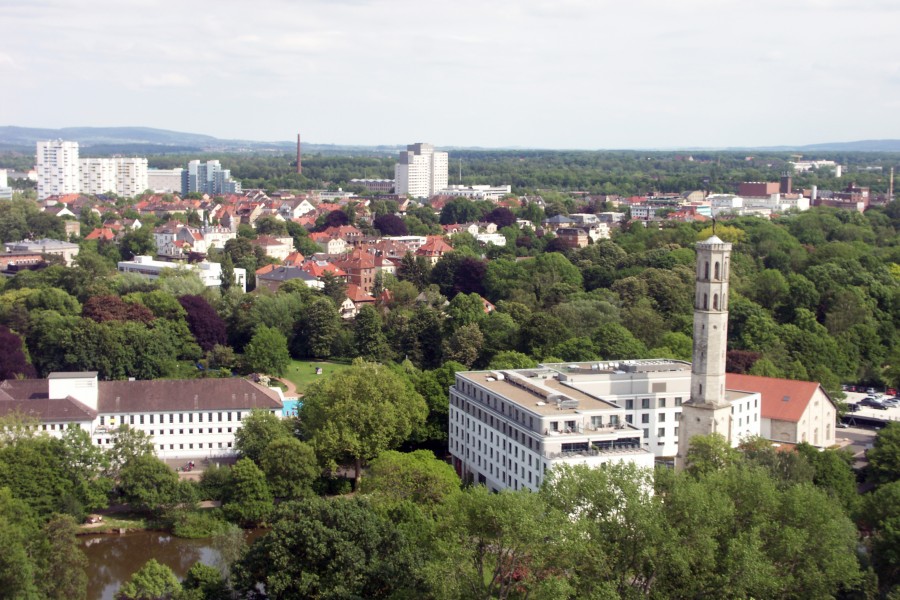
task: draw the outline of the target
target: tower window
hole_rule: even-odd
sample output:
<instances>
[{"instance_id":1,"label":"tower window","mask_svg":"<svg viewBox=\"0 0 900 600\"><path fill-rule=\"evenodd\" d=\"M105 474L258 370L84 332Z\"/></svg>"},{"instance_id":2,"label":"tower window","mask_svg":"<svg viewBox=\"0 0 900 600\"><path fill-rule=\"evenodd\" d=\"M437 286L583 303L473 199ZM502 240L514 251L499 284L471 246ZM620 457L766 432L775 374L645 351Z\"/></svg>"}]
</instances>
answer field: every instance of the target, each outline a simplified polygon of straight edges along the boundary
<instances>
[{"instance_id":1,"label":"tower window","mask_svg":"<svg viewBox=\"0 0 900 600\"><path fill-rule=\"evenodd\" d=\"M709 280L710 271L709 264L708 260L705 264L704 275L704 279Z\"/></svg>"},{"instance_id":2,"label":"tower window","mask_svg":"<svg viewBox=\"0 0 900 600\"><path fill-rule=\"evenodd\" d=\"M708 295L705 293L704 292L703 299L703 308L704 310L708 310Z\"/></svg>"},{"instance_id":3,"label":"tower window","mask_svg":"<svg viewBox=\"0 0 900 600\"><path fill-rule=\"evenodd\" d=\"M713 310L718 310L718 294L714 294L713 299Z\"/></svg>"},{"instance_id":4,"label":"tower window","mask_svg":"<svg viewBox=\"0 0 900 600\"><path fill-rule=\"evenodd\" d=\"M721 279L720 278L720 266L719 262L716 262L714 266L714 278L717 280Z\"/></svg>"}]
</instances>

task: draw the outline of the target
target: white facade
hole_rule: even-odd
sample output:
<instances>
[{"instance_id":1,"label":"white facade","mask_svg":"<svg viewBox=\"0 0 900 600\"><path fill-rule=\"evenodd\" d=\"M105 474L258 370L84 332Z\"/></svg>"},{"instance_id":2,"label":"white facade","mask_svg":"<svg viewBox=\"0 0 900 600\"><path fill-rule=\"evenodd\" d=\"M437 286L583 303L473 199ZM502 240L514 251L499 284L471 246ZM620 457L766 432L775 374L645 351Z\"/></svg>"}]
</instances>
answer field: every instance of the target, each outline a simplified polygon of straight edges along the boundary
<instances>
[{"instance_id":1,"label":"white facade","mask_svg":"<svg viewBox=\"0 0 900 600\"><path fill-rule=\"evenodd\" d=\"M59 240L45 238L40 240L23 240L19 242L11 242L5 244L6 252L31 252L44 254L61 256L65 262L66 266L72 266L74 259L78 254L80 247L76 244Z\"/></svg>"},{"instance_id":2,"label":"white facade","mask_svg":"<svg viewBox=\"0 0 900 600\"><path fill-rule=\"evenodd\" d=\"M279 388L269 388L241 379L138 381L98 381L96 372L51 373L47 380L47 400L40 401L40 406L52 414L36 414L37 408L29 410L29 400L25 398L34 387L34 381L14 381L0 382L0 412L22 412L39 417L41 430L51 437L61 437L68 427L78 427L89 433L93 444L103 449L112 448L115 437L115 430L123 425L149 434L156 455L161 459L182 458L214 458L235 456L235 435L243 420L254 409L263 409L281 418L284 398ZM53 409L53 404L68 404L68 410Z\"/></svg>"},{"instance_id":3,"label":"white facade","mask_svg":"<svg viewBox=\"0 0 900 600\"><path fill-rule=\"evenodd\" d=\"M135 256L132 261L119 261L117 271L125 273L135 273L150 279L157 279L165 269L182 269L195 272L206 287L219 287L221 283L222 271L220 263L210 262L204 262L189 264L175 263L155 260L148 256ZM246 292L246 269L234 267L234 283Z\"/></svg>"},{"instance_id":4,"label":"white facade","mask_svg":"<svg viewBox=\"0 0 900 600\"><path fill-rule=\"evenodd\" d=\"M6 169L0 169L0 200L12 198L12 190L8 184L8 175Z\"/></svg>"},{"instance_id":5,"label":"white facade","mask_svg":"<svg viewBox=\"0 0 900 600\"><path fill-rule=\"evenodd\" d=\"M507 185L503 186L477 185L468 186L458 185L451 185L437 190L436 194L441 195L457 197L461 197L496 202L511 193L511 186Z\"/></svg>"},{"instance_id":6,"label":"white facade","mask_svg":"<svg viewBox=\"0 0 900 600\"><path fill-rule=\"evenodd\" d=\"M117 193L117 171L114 159L100 158L81 158L79 162L80 192L94 194Z\"/></svg>"},{"instance_id":7,"label":"white facade","mask_svg":"<svg viewBox=\"0 0 900 600\"><path fill-rule=\"evenodd\" d=\"M181 193L183 167L173 169L148 169L147 174L148 180L147 187L157 193Z\"/></svg>"},{"instance_id":8,"label":"white facade","mask_svg":"<svg viewBox=\"0 0 900 600\"><path fill-rule=\"evenodd\" d=\"M432 144L420 143L408 145L406 151L400 152L399 162L395 167L395 193L412 197L423 198L431 197L448 186L448 154L444 152L436 152Z\"/></svg>"},{"instance_id":9,"label":"white facade","mask_svg":"<svg viewBox=\"0 0 900 600\"><path fill-rule=\"evenodd\" d=\"M506 489L538 489L549 469L558 464L584 464L595 466L613 462L631 462L648 468L653 466L654 455L641 446L641 430L625 422L625 413L620 407L564 385L552 370L539 368L513 371L458 372L450 393L448 445L454 467L463 479L482 484L495 491Z\"/></svg>"},{"instance_id":10,"label":"white facade","mask_svg":"<svg viewBox=\"0 0 900 600\"><path fill-rule=\"evenodd\" d=\"M42 200L55 195L74 194L80 192L79 162L79 150L78 143L60 140L37 142L36 160L37 180L37 191L38 199Z\"/></svg>"}]
</instances>

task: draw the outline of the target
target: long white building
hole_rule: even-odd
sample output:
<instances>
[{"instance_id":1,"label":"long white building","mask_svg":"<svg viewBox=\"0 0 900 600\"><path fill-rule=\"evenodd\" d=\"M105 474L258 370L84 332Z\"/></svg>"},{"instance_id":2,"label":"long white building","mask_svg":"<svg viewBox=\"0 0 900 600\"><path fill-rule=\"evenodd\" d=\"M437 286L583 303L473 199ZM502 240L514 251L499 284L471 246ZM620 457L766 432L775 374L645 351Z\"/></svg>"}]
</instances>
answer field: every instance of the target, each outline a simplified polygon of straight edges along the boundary
<instances>
[{"instance_id":1,"label":"long white building","mask_svg":"<svg viewBox=\"0 0 900 600\"><path fill-rule=\"evenodd\" d=\"M19 413L39 419L41 432L59 438L67 428L78 427L88 432L94 444L103 449L112 448L115 430L124 424L149 434L156 454L161 459L183 458L190 459L235 456L235 435L245 417L254 409L260 409L282 416L284 396L276 388L268 388L241 378L137 381L98 381L97 372L61 372L49 374L48 379L9 380L0 382L0 416Z\"/></svg>"},{"instance_id":2,"label":"long white building","mask_svg":"<svg viewBox=\"0 0 900 600\"><path fill-rule=\"evenodd\" d=\"M142 193L149 188L148 173L148 162L146 158L83 158L78 160L82 193L95 194L114 193L121 196L132 197Z\"/></svg>"},{"instance_id":3,"label":"long white building","mask_svg":"<svg viewBox=\"0 0 900 600\"><path fill-rule=\"evenodd\" d=\"M448 153L435 151L433 145L425 143L415 143L407 146L407 150L400 152L399 161L395 168L395 194L418 198L427 198L448 187Z\"/></svg>"},{"instance_id":4,"label":"long white building","mask_svg":"<svg viewBox=\"0 0 900 600\"><path fill-rule=\"evenodd\" d=\"M152 280L160 277L165 270L182 269L194 272L198 275L202 283L208 287L220 287L222 282L222 269L220 263L203 261L204 262L189 264L168 262L155 260L151 257L138 255L130 261L118 261L118 271L125 273L134 273ZM246 269L234 267L234 283L246 292Z\"/></svg>"},{"instance_id":5,"label":"long white building","mask_svg":"<svg viewBox=\"0 0 900 600\"><path fill-rule=\"evenodd\" d=\"M38 200L44 200L50 196L80 193L79 154L79 147L77 142L58 140L37 142L36 156L37 188Z\"/></svg>"}]
</instances>

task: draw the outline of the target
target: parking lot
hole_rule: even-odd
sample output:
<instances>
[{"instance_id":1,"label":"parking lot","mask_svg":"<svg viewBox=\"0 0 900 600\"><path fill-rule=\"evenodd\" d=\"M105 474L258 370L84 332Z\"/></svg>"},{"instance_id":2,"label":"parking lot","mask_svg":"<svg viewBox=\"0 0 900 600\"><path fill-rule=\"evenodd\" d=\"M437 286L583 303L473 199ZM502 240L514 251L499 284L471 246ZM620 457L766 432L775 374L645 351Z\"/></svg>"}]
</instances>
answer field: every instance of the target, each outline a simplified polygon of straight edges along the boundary
<instances>
[{"instance_id":1,"label":"parking lot","mask_svg":"<svg viewBox=\"0 0 900 600\"><path fill-rule=\"evenodd\" d=\"M888 408L884 410L868 407L860 407L860 410L855 412L848 412L844 417L859 416L878 419L888 421L896 421L900 422L900 406ZM845 392L846 396L845 402L848 404L856 404L868 395L864 393L852 392Z\"/></svg>"}]
</instances>

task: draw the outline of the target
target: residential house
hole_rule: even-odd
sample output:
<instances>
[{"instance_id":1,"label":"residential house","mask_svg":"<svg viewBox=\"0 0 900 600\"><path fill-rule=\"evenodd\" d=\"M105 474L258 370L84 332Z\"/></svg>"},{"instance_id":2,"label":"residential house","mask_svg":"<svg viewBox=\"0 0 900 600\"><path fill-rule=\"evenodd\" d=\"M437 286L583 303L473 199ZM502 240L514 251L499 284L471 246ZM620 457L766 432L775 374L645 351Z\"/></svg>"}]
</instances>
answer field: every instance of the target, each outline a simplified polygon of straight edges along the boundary
<instances>
[{"instance_id":1,"label":"residential house","mask_svg":"<svg viewBox=\"0 0 900 600\"><path fill-rule=\"evenodd\" d=\"M371 294L374 284L375 274L376 270L375 257L366 251L357 249L342 259L334 262L337 266L347 273L348 283L356 285L367 294Z\"/></svg>"},{"instance_id":2,"label":"residential house","mask_svg":"<svg viewBox=\"0 0 900 600\"><path fill-rule=\"evenodd\" d=\"M444 255L454 250L441 236L428 236L428 241L419 248L415 253L416 256L422 256L429 260L432 265L437 263Z\"/></svg>"},{"instance_id":3,"label":"residential house","mask_svg":"<svg viewBox=\"0 0 900 600\"><path fill-rule=\"evenodd\" d=\"M277 238L270 236L264 235L250 241L253 245L262 248L266 255L280 261L286 258L293 250L293 238L289 237L283 238Z\"/></svg>"},{"instance_id":4,"label":"residential house","mask_svg":"<svg viewBox=\"0 0 900 600\"><path fill-rule=\"evenodd\" d=\"M256 277L257 287L264 287L274 292L278 290L285 282L293 280L299 280L305 283L310 288L320 289L324 286L318 279L301 268L292 266L276 265L269 265L256 271Z\"/></svg>"},{"instance_id":5,"label":"residential house","mask_svg":"<svg viewBox=\"0 0 900 600\"><path fill-rule=\"evenodd\" d=\"M351 283L347 285L347 296L339 308L340 312L342 318L347 319L354 318L358 313L361 308L365 305L375 305L376 299L358 285Z\"/></svg>"}]
</instances>

